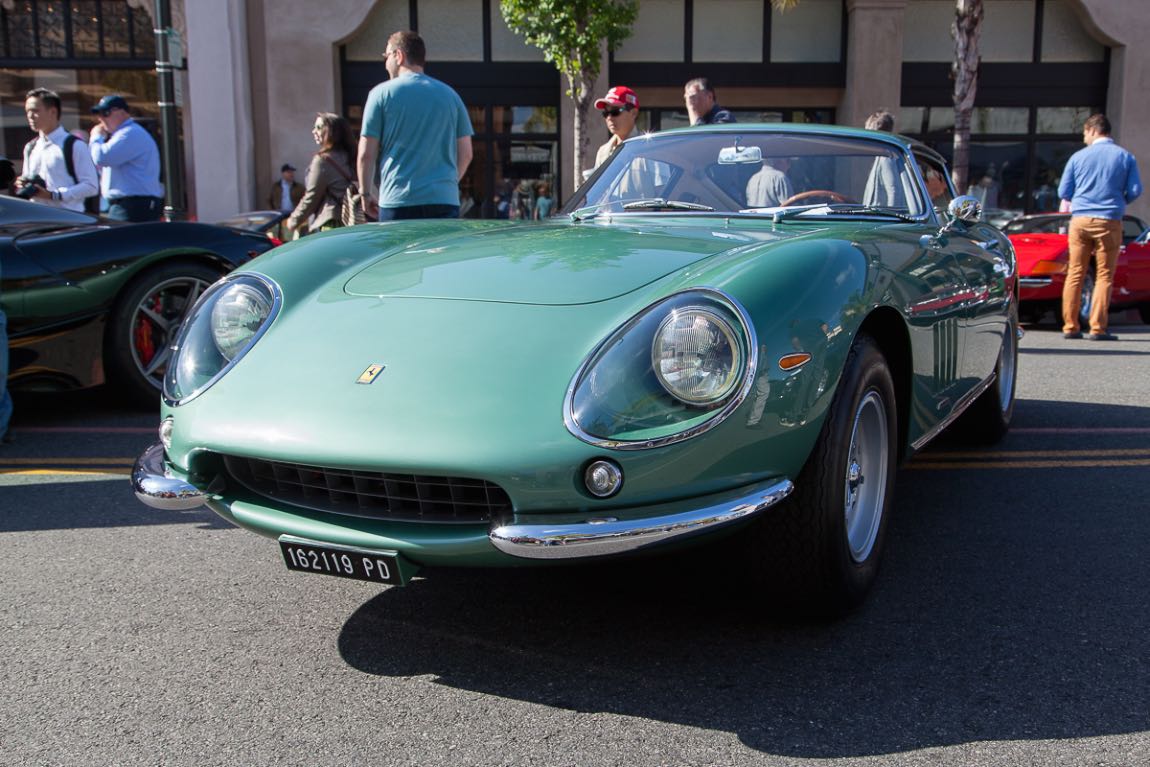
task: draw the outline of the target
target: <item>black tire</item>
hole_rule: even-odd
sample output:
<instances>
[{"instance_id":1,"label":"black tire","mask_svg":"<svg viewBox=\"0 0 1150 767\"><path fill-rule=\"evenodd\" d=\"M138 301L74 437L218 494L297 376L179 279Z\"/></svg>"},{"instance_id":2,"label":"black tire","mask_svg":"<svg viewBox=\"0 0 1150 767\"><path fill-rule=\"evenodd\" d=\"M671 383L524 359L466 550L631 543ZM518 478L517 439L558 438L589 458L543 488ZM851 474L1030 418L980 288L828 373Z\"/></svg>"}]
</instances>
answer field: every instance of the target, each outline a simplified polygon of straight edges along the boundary
<instances>
[{"instance_id":1,"label":"black tire","mask_svg":"<svg viewBox=\"0 0 1150 767\"><path fill-rule=\"evenodd\" d=\"M167 357L179 326L199 296L222 275L220 271L202 263L180 261L160 264L141 273L123 290L109 317L104 356L108 381L115 391L129 401L141 405L156 406L161 389Z\"/></svg>"},{"instance_id":2,"label":"black tire","mask_svg":"<svg viewBox=\"0 0 1150 767\"><path fill-rule=\"evenodd\" d=\"M864 334L857 338L847 358L844 372L817 441L796 481L793 495L778 508L768 512L748 529L745 538L754 587L770 596L777 605L790 612L816 617L838 617L860 604L877 577L892 505L897 458L897 409L893 381L885 358L874 339Z\"/></svg>"},{"instance_id":3,"label":"black tire","mask_svg":"<svg viewBox=\"0 0 1150 767\"><path fill-rule=\"evenodd\" d=\"M1017 375L1018 347L1018 321L1016 315L1012 315L1007 325L995 370L995 378L992 384L972 403L955 424L956 430L962 438L971 443L987 445L999 443L1009 429L1014 407Z\"/></svg>"},{"instance_id":4,"label":"black tire","mask_svg":"<svg viewBox=\"0 0 1150 767\"><path fill-rule=\"evenodd\" d=\"M1143 303L1138 306L1138 309L1141 321L1144 324L1150 325L1150 303Z\"/></svg>"}]
</instances>

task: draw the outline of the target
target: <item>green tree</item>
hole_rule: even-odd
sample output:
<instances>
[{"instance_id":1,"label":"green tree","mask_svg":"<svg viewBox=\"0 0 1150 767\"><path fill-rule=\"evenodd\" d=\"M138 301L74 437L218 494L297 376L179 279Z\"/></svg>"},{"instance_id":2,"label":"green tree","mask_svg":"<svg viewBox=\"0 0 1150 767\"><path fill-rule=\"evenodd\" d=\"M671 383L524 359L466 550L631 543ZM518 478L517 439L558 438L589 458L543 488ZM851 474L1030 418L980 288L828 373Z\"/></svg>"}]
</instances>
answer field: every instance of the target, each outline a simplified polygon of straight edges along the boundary
<instances>
[{"instance_id":1,"label":"green tree","mask_svg":"<svg viewBox=\"0 0 1150 767\"><path fill-rule=\"evenodd\" d=\"M501 13L509 28L532 45L543 51L546 60L553 63L570 84L567 93L575 104L573 129L574 149L574 182L579 184L589 142L586 126L587 112L594 97L593 88L600 70L602 46L612 53L631 33L631 27L638 13L638 0L500 0Z\"/></svg>"}]
</instances>

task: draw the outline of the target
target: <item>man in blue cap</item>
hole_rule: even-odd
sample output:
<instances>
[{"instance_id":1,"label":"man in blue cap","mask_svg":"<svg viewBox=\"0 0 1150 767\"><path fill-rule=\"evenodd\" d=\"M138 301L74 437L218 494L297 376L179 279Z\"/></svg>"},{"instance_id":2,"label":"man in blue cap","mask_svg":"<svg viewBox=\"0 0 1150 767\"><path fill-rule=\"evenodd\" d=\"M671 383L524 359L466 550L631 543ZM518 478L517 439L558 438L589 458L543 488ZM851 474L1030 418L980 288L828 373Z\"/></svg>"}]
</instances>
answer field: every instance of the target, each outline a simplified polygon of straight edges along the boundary
<instances>
[{"instance_id":1,"label":"man in blue cap","mask_svg":"<svg viewBox=\"0 0 1150 767\"><path fill-rule=\"evenodd\" d=\"M93 161L101 173L101 193L109 205L107 217L116 220L134 222L159 221L163 208L164 187L160 182L160 157L156 142L148 132L131 118L126 100L118 95L106 95L90 111L98 117L98 122L91 132L90 149Z\"/></svg>"}]
</instances>

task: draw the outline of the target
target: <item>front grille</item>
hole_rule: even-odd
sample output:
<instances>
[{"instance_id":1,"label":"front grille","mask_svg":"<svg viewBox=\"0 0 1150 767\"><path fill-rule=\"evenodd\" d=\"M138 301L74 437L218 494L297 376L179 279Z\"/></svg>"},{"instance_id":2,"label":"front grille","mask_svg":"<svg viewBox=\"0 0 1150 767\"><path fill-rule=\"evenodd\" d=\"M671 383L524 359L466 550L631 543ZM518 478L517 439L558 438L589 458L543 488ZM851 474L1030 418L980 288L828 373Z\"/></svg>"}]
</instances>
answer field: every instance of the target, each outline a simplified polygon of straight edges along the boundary
<instances>
[{"instance_id":1,"label":"front grille","mask_svg":"<svg viewBox=\"0 0 1150 767\"><path fill-rule=\"evenodd\" d=\"M501 487L483 480L466 478L383 473L326 468L225 455L224 462L229 474L249 490L278 502L320 511L387 520L444 523L487 523L495 516L511 510L510 498Z\"/></svg>"}]
</instances>

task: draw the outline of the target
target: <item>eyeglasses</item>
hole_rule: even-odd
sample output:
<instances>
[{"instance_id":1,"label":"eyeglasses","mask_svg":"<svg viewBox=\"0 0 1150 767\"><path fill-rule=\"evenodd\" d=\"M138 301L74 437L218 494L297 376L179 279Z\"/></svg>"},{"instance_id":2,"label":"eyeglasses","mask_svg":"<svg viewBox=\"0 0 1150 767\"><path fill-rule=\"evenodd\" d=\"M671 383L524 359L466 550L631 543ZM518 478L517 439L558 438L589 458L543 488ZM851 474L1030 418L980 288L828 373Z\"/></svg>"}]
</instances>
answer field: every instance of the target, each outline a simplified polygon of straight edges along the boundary
<instances>
[{"instance_id":1,"label":"eyeglasses","mask_svg":"<svg viewBox=\"0 0 1150 767\"><path fill-rule=\"evenodd\" d=\"M385 51L383 55L385 59L385 61L398 52L399 51L396 49Z\"/></svg>"},{"instance_id":2,"label":"eyeglasses","mask_svg":"<svg viewBox=\"0 0 1150 767\"><path fill-rule=\"evenodd\" d=\"M601 110L601 113L604 118L611 117L616 117L626 111L630 111L631 109L630 105L625 105L625 106Z\"/></svg>"},{"instance_id":3,"label":"eyeglasses","mask_svg":"<svg viewBox=\"0 0 1150 767\"><path fill-rule=\"evenodd\" d=\"M107 118L111 114L111 110L101 110L96 113L99 117Z\"/></svg>"}]
</instances>

